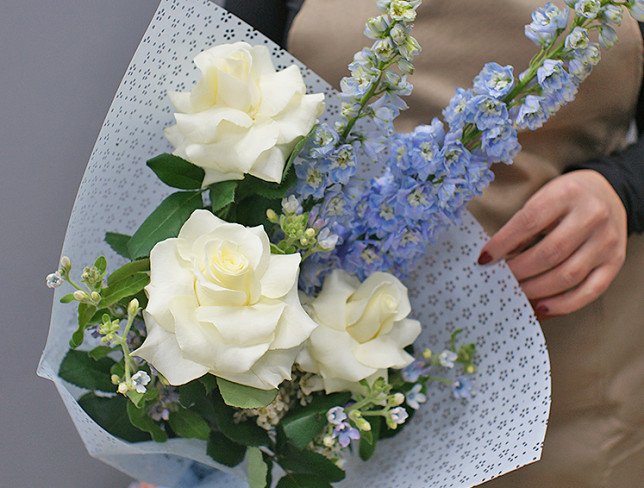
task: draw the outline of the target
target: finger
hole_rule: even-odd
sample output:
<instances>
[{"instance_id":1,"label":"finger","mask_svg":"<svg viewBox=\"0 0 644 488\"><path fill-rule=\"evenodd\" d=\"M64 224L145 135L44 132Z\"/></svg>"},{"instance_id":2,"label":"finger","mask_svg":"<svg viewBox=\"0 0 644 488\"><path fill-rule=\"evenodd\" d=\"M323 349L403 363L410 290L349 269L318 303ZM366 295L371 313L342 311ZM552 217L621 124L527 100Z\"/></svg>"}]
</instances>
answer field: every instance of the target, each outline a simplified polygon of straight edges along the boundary
<instances>
[{"instance_id":1,"label":"finger","mask_svg":"<svg viewBox=\"0 0 644 488\"><path fill-rule=\"evenodd\" d=\"M522 289L526 295L530 300L535 300L555 296L572 289L576 287L588 278L589 274L603 262L602 251L602 247L597 245L592 241L588 241L583 245L566 260L558 266L540 275L528 279L520 283Z\"/></svg>"},{"instance_id":2,"label":"finger","mask_svg":"<svg viewBox=\"0 0 644 488\"><path fill-rule=\"evenodd\" d=\"M550 317L568 314L578 310L591 303L603 293L608 287L618 272L619 267L612 265L606 265L595 269L588 276L577 288L570 290L559 295L541 300L537 304L535 310L538 316L543 317Z\"/></svg>"},{"instance_id":3,"label":"finger","mask_svg":"<svg viewBox=\"0 0 644 488\"><path fill-rule=\"evenodd\" d=\"M520 254L508 260L508 265L517 279L521 281L534 277L553 269L565 261L586 242L593 231L592 221L579 221L582 219L570 213L546 237Z\"/></svg>"},{"instance_id":4,"label":"finger","mask_svg":"<svg viewBox=\"0 0 644 488\"><path fill-rule=\"evenodd\" d=\"M490 240L483 248L478 261L482 265L498 261L519 247L523 243L528 242L554 222L561 218L566 210L566 199L551 198L548 191L543 190L534 195Z\"/></svg>"}]
</instances>

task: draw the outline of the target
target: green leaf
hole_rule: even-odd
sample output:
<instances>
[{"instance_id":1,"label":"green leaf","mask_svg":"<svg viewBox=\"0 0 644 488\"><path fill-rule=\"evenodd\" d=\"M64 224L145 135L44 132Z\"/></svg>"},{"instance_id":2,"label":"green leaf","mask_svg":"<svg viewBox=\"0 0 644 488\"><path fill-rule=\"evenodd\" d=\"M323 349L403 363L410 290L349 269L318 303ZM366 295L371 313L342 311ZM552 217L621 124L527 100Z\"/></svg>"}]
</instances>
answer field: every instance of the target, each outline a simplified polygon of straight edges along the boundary
<instances>
[{"instance_id":1,"label":"green leaf","mask_svg":"<svg viewBox=\"0 0 644 488\"><path fill-rule=\"evenodd\" d=\"M359 447L359 454L361 459L365 461L369 460L373 455L375 451L377 442L379 440L380 434L381 418L375 418L370 421L371 427L370 435L365 435L367 432L361 432L361 437Z\"/></svg>"},{"instance_id":2,"label":"green leaf","mask_svg":"<svg viewBox=\"0 0 644 488\"><path fill-rule=\"evenodd\" d=\"M181 409L170 413L169 420L169 424L174 432L181 437L186 438L194 438L207 441L210 433L210 428L204 419L196 413L190 410Z\"/></svg>"},{"instance_id":3,"label":"green leaf","mask_svg":"<svg viewBox=\"0 0 644 488\"><path fill-rule=\"evenodd\" d=\"M119 255L128 259L131 259L127 245L131 238L132 237L128 235L110 232L107 232L105 236L105 241L111 248L115 252Z\"/></svg>"},{"instance_id":4,"label":"green leaf","mask_svg":"<svg viewBox=\"0 0 644 488\"><path fill-rule=\"evenodd\" d=\"M272 254L283 255L287 254L286 253L285 251L280 248L276 245L272 243L270 245L270 249Z\"/></svg>"},{"instance_id":5,"label":"green leaf","mask_svg":"<svg viewBox=\"0 0 644 488\"><path fill-rule=\"evenodd\" d=\"M150 260L146 258L144 259L138 260L128 263L114 271L108 276L107 283L108 287L113 288L117 288L120 282L140 272L146 272L150 270Z\"/></svg>"},{"instance_id":6,"label":"green leaf","mask_svg":"<svg viewBox=\"0 0 644 488\"><path fill-rule=\"evenodd\" d=\"M206 395L210 395L217 387L217 379L214 375L210 374L206 374L198 380L203 386L206 392Z\"/></svg>"},{"instance_id":7,"label":"green leaf","mask_svg":"<svg viewBox=\"0 0 644 488\"><path fill-rule=\"evenodd\" d=\"M107 262L105 257L103 256L99 256L96 260L94 264L94 265L102 275L104 275L106 271L107 267Z\"/></svg>"},{"instance_id":8,"label":"green leaf","mask_svg":"<svg viewBox=\"0 0 644 488\"><path fill-rule=\"evenodd\" d=\"M60 300L60 304L61 303L65 304L73 302L75 300L74 297L73 293L69 293L71 294L64 295Z\"/></svg>"},{"instance_id":9,"label":"green leaf","mask_svg":"<svg viewBox=\"0 0 644 488\"><path fill-rule=\"evenodd\" d=\"M179 389L179 401L181 405L185 408L189 408L193 405L198 401L206 396L204 390L203 386L196 379L190 382L180 386Z\"/></svg>"},{"instance_id":10,"label":"green leaf","mask_svg":"<svg viewBox=\"0 0 644 488\"><path fill-rule=\"evenodd\" d=\"M330 482L338 482L344 479L347 474L333 462L324 456L315 452L305 449L300 450L288 445L286 451L280 452L278 458L278 463L284 470L296 473L300 473L309 475L313 475Z\"/></svg>"},{"instance_id":11,"label":"green leaf","mask_svg":"<svg viewBox=\"0 0 644 488\"><path fill-rule=\"evenodd\" d=\"M146 408L138 408L131 402L127 402L127 414L131 424L140 430L149 433L155 442L166 442L168 439L168 435L153 419L148 416Z\"/></svg>"},{"instance_id":12,"label":"green leaf","mask_svg":"<svg viewBox=\"0 0 644 488\"><path fill-rule=\"evenodd\" d=\"M245 447L232 441L221 433L217 432L211 432L207 444L207 454L217 462L229 467L233 467L239 464L243 461L245 455L246 449Z\"/></svg>"},{"instance_id":13,"label":"green leaf","mask_svg":"<svg viewBox=\"0 0 644 488\"><path fill-rule=\"evenodd\" d=\"M177 236L181 228L195 210L202 208L203 200L200 192L177 192L167 197L142 224L129 241L127 246L130 255L135 259L149 255L153 247L160 241Z\"/></svg>"},{"instance_id":14,"label":"green leaf","mask_svg":"<svg viewBox=\"0 0 644 488\"><path fill-rule=\"evenodd\" d=\"M266 228L270 228L271 224L268 220L266 214L267 209L271 209L278 213L281 211L281 199L269 199L256 195L256 196L244 199L235 205L236 215L236 222L246 226L255 226L262 225Z\"/></svg>"},{"instance_id":15,"label":"green leaf","mask_svg":"<svg viewBox=\"0 0 644 488\"><path fill-rule=\"evenodd\" d=\"M270 439L266 431L258 426L254 421L250 420L237 423L233 420L235 410L224 403L222 398L218 391L214 391L212 395L213 399L214 414L216 425L219 431L231 440L239 444L249 447L256 447L270 444Z\"/></svg>"},{"instance_id":16,"label":"green leaf","mask_svg":"<svg viewBox=\"0 0 644 488\"><path fill-rule=\"evenodd\" d=\"M153 158L147 162L147 166L152 169L162 182L174 188L186 190L197 190L201 188L205 175L205 171L201 168L177 156L166 153Z\"/></svg>"},{"instance_id":17,"label":"green leaf","mask_svg":"<svg viewBox=\"0 0 644 488\"><path fill-rule=\"evenodd\" d=\"M121 280L116 284L104 289L101 295L101 300L100 305L105 308L114 304L125 298L135 295L142 290L149 283L150 279L148 273L140 272Z\"/></svg>"},{"instance_id":18,"label":"green leaf","mask_svg":"<svg viewBox=\"0 0 644 488\"><path fill-rule=\"evenodd\" d=\"M92 359L86 351L69 350L61 363L58 374L64 380L79 387L91 390L96 390L108 392L114 392L116 388L112 383L110 378L111 374L110 369L116 362L110 358L104 357L98 360Z\"/></svg>"},{"instance_id":19,"label":"green leaf","mask_svg":"<svg viewBox=\"0 0 644 488\"><path fill-rule=\"evenodd\" d=\"M84 333L86 328L92 321L95 316L97 308L94 306L83 303L79 303L78 308L78 327L72 335L69 342L70 347L74 349L80 346L84 341Z\"/></svg>"},{"instance_id":20,"label":"green leaf","mask_svg":"<svg viewBox=\"0 0 644 488\"><path fill-rule=\"evenodd\" d=\"M292 412L283 419L281 423L284 433L290 442L295 446L299 448L303 448L309 444L321 431L327 423L326 414L331 407L345 405L351 398L351 394L347 392L330 395L318 396L305 408L302 408Z\"/></svg>"},{"instance_id":21,"label":"green leaf","mask_svg":"<svg viewBox=\"0 0 644 488\"><path fill-rule=\"evenodd\" d=\"M331 484L323 479L317 478L308 474L288 474L279 480L279 481L275 488L332 488Z\"/></svg>"},{"instance_id":22,"label":"green leaf","mask_svg":"<svg viewBox=\"0 0 644 488\"><path fill-rule=\"evenodd\" d=\"M88 393L79 399L78 402L81 407L97 424L111 434L128 442L141 442L150 440L150 435L133 426L129 419L127 411L127 405L128 401L124 396L104 397L99 397L92 393Z\"/></svg>"},{"instance_id":23,"label":"green leaf","mask_svg":"<svg viewBox=\"0 0 644 488\"><path fill-rule=\"evenodd\" d=\"M276 397L278 393L278 389L268 390L263 390L234 383L218 377L217 382L222 398L226 404L234 407L247 409L264 407L270 404Z\"/></svg>"},{"instance_id":24,"label":"green leaf","mask_svg":"<svg viewBox=\"0 0 644 488\"><path fill-rule=\"evenodd\" d=\"M249 488L267 488L268 466L264 461L262 452L257 448L252 447L247 449L247 462L248 482Z\"/></svg>"},{"instance_id":25,"label":"green leaf","mask_svg":"<svg viewBox=\"0 0 644 488\"><path fill-rule=\"evenodd\" d=\"M236 180L232 181L224 181L210 185L209 188L209 195L210 197L212 210L215 214L223 209L235 201L235 194L239 181Z\"/></svg>"},{"instance_id":26,"label":"green leaf","mask_svg":"<svg viewBox=\"0 0 644 488\"><path fill-rule=\"evenodd\" d=\"M88 352L89 357L91 357L94 361L98 361L108 356L112 352L116 350L121 349L117 346L113 347L107 346L98 346Z\"/></svg>"},{"instance_id":27,"label":"green leaf","mask_svg":"<svg viewBox=\"0 0 644 488\"><path fill-rule=\"evenodd\" d=\"M307 135L302 138L294 147L289 157L286 162L282 178L282 185L288 179L291 169L296 159L300 154L317 129L318 125L316 124Z\"/></svg>"}]
</instances>

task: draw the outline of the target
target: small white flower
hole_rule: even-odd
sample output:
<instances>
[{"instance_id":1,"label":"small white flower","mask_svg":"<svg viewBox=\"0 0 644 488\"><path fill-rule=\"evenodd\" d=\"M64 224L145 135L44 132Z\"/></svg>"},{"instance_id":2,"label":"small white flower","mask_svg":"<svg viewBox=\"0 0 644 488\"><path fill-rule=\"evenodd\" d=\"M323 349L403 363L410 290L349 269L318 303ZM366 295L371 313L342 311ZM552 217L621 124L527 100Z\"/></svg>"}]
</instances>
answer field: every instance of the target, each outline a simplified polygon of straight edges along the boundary
<instances>
[{"instance_id":1,"label":"small white flower","mask_svg":"<svg viewBox=\"0 0 644 488\"><path fill-rule=\"evenodd\" d=\"M439 354L439 361L440 365L446 368L450 368L450 369L454 367L454 363L458 357L458 355L452 351L445 350Z\"/></svg>"},{"instance_id":2,"label":"small white flower","mask_svg":"<svg viewBox=\"0 0 644 488\"><path fill-rule=\"evenodd\" d=\"M337 406L332 408L328 411L326 416L328 422L334 425L338 425L345 421L347 417L343 407Z\"/></svg>"},{"instance_id":3,"label":"small white flower","mask_svg":"<svg viewBox=\"0 0 644 488\"><path fill-rule=\"evenodd\" d=\"M60 272L56 270L56 272L49 274L46 278L46 283L47 287L52 288L52 289L60 287L63 283L64 281Z\"/></svg>"},{"instance_id":4,"label":"small white flower","mask_svg":"<svg viewBox=\"0 0 644 488\"><path fill-rule=\"evenodd\" d=\"M425 403L427 399L426 395L421 392L422 384L416 384L407 394L406 398L406 402L409 407L417 411L420 407L420 404Z\"/></svg>"},{"instance_id":5,"label":"small white flower","mask_svg":"<svg viewBox=\"0 0 644 488\"><path fill-rule=\"evenodd\" d=\"M147 391L146 386L151 380L148 374L144 371L139 371L133 375L131 379L132 383L132 387L139 393L142 394Z\"/></svg>"},{"instance_id":6,"label":"small white flower","mask_svg":"<svg viewBox=\"0 0 644 488\"><path fill-rule=\"evenodd\" d=\"M405 422L409 416L406 410L402 407L396 407L389 412L389 417L391 421L397 425L401 425L405 423Z\"/></svg>"}]
</instances>

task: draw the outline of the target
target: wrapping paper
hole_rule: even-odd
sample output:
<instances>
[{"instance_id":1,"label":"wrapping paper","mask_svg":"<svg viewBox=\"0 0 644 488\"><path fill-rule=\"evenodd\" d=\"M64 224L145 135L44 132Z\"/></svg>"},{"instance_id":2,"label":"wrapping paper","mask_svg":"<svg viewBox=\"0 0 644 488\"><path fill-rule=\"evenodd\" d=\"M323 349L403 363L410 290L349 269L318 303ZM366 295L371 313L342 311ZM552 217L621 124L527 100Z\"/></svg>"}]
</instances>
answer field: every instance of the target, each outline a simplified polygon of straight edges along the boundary
<instances>
[{"instance_id":1,"label":"wrapping paper","mask_svg":"<svg viewBox=\"0 0 644 488\"><path fill-rule=\"evenodd\" d=\"M339 487L369 486L373 488L439 486L444 488L473 486L539 459L550 406L550 369L544 338L528 302L505 264L482 268L474 263L487 236L468 213L459 226L454 226L431 248L411 279L407 280L415 317L423 323L423 332L416 344L440 350L456 327L464 329L461 340L477 343L479 372L474 376L474 396L465 400L455 400L446 385L432 385L428 400L409 425L395 438L381 441L374 459L367 463L351 457L347 465L347 478ZM102 240L107 230L131 235L145 218L170 191L145 167L145 160L170 149L162 130L173 122L167 90L188 90L199 74L191 61L197 53L215 44L239 41L268 45L279 70L295 62L301 67L310 91L327 93L326 121L338 115L337 97L330 85L256 31L215 4L204 0L162 0L119 88L100 133L78 193L62 250L78 267L104 253L111 271L124 263ZM58 289L55 295L48 340L37 373L54 382L90 454L137 479L172 487L200 486L233 488L246 486L244 464L232 469L220 466L206 455L204 441L177 439L161 444L152 442L130 444L113 437L93 422L75 401L84 392L56 377L58 367L68 348L68 338L75 328L75 307L57 302L66 290Z\"/></svg>"}]
</instances>

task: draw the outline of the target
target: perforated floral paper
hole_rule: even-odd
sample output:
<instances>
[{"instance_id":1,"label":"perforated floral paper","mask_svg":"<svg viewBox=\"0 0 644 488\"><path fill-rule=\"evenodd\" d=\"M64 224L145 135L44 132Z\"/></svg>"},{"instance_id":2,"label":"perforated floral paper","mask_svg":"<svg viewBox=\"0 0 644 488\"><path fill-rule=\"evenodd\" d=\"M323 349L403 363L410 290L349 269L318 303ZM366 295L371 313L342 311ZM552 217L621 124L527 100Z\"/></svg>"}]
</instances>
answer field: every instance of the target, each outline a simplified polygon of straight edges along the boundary
<instances>
[{"instance_id":1,"label":"perforated floral paper","mask_svg":"<svg viewBox=\"0 0 644 488\"><path fill-rule=\"evenodd\" d=\"M482 268L474 263L487 237L469 213L460 226L449 229L430 250L411 280L407 280L415 317L423 323L423 332L417 342L420 347L442 348L455 328L464 328L463 341L476 342L478 371L474 378L474 396L456 401L446 385L432 385L428 401L400 435L380 443L375 457L366 464L357 458L348 460L347 478L339 487L369 486L373 488L470 487L539 459L550 406L550 369L544 338L528 302L505 264ZM301 66L310 91L327 93L326 120L332 120L339 113L335 93L329 85L255 30L221 8L205 0L162 0L158 9L126 73L104 123L77 196L62 252L78 263L92 262L97 254L105 254L112 270L123 262L102 240L107 231L131 234L170 190L161 184L144 164L150 157L170 149L162 130L173 122L167 90L187 90L199 74L191 61L197 53L215 44L238 41L269 45L279 70L294 62ZM83 392L59 379L56 374L75 324L75 308L59 304L63 292L59 289L55 297L48 341L37 373L55 384L90 454L135 478L172 487L185 486L186 473L208 473L208 466L222 471L208 474L200 486L246 487L244 465L231 469L218 465L206 455L205 442L178 438L162 444L151 442L130 445L103 431L75 402Z\"/></svg>"}]
</instances>

